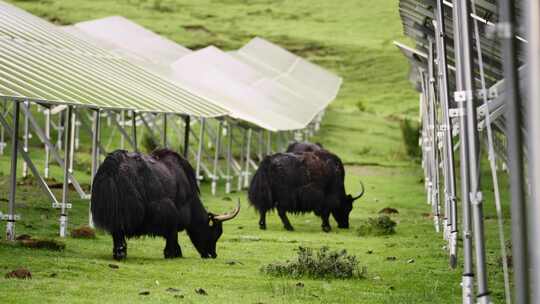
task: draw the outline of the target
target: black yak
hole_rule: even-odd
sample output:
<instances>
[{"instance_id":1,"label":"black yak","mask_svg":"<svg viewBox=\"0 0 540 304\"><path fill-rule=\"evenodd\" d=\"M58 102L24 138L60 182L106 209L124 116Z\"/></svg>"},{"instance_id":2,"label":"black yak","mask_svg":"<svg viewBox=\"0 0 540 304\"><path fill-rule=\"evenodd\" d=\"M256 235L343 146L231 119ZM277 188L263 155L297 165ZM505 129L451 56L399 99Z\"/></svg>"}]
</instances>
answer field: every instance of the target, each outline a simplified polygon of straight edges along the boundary
<instances>
[{"instance_id":1,"label":"black yak","mask_svg":"<svg viewBox=\"0 0 540 304\"><path fill-rule=\"evenodd\" d=\"M110 153L99 168L93 181L91 201L91 211L95 225L109 232L113 238L113 258L117 260L125 259L127 255L126 238L147 235L164 237L166 241L164 252L165 258L174 258L183 256L178 242L178 231L186 230L190 239L202 258L216 257L216 243L222 233L222 222L233 218L239 213L240 203L230 214L215 215L205 210L199 197L200 193L192 166L177 153L167 149L159 149L147 155L119 150Z\"/></svg>"},{"instance_id":2,"label":"black yak","mask_svg":"<svg viewBox=\"0 0 540 304\"><path fill-rule=\"evenodd\" d=\"M288 145L286 152L289 153L293 153L300 154L306 152L311 152L321 150L323 149L323 147L320 143L300 142L296 142L296 141Z\"/></svg>"},{"instance_id":3,"label":"black yak","mask_svg":"<svg viewBox=\"0 0 540 304\"><path fill-rule=\"evenodd\" d=\"M336 155L324 150L299 154L287 153L279 153L265 157L261 163L251 182L249 190L249 201L260 214L259 227L266 230L266 212L276 208L286 230L294 230L286 215L287 212L300 213L313 212L322 218L322 229L326 232L330 231L329 217L331 213L340 228L349 228L349 215L353 207L353 202L364 194L363 184L361 193L354 197L345 193L344 180L345 174L342 162Z\"/></svg>"}]
</instances>

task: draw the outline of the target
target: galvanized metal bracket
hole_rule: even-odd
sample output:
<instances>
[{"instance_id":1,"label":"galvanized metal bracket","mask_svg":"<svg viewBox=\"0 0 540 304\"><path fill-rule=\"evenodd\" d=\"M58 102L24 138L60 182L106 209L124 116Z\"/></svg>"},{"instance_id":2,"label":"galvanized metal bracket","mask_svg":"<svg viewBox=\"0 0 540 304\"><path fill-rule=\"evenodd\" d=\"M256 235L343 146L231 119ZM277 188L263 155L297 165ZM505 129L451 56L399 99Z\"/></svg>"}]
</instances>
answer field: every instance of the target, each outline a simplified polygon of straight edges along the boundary
<instances>
[{"instance_id":1,"label":"galvanized metal bracket","mask_svg":"<svg viewBox=\"0 0 540 304\"><path fill-rule=\"evenodd\" d=\"M513 38L513 26L511 23L507 22L500 22L495 25L495 32L498 38L510 39Z\"/></svg>"},{"instance_id":2,"label":"galvanized metal bracket","mask_svg":"<svg viewBox=\"0 0 540 304\"><path fill-rule=\"evenodd\" d=\"M465 115L465 109L461 107L457 108L453 108L449 109L449 116L453 118L456 117L461 117Z\"/></svg>"},{"instance_id":3,"label":"galvanized metal bracket","mask_svg":"<svg viewBox=\"0 0 540 304\"><path fill-rule=\"evenodd\" d=\"M4 214L0 213L0 220L7 221L17 221L21 219L20 215L17 214L13 216L15 218L11 219L11 216L7 214Z\"/></svg>"},{"instance_id":4,"label":"galvanized metal bracket","mask_svg":"<svg viewBox=\"0 0 540 304\"><path fill-rule=\"evenodd\" d=\"M460 103L473 100L473 92L469 90L466 90L462 91L455 91L454 94L454 98L455 102L460 102Z\"/></svg>"},{"instance_id":5,"label":"galvanized metal bracket","mask_svg":"<svg viewBox=\"0 0 540 304\"><path fill-rule=\"evenodd\" d=\"M52 208L59 209L61 209L63 205L62 203L53 203L52 206ZM65 208L70 209L72 208L72 204L70 203L66 203L65 206Z\"/></svg>"}]
</instances>

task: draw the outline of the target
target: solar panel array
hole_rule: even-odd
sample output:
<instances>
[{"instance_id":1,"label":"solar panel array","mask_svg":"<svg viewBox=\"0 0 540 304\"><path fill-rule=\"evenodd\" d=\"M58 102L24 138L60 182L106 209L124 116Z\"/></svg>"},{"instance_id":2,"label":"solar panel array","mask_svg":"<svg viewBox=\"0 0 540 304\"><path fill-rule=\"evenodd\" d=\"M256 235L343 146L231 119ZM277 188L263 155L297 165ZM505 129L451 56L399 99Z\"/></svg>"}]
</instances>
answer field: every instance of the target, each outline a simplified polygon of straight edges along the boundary
<instances>
[{"instance_id":1,"label":"solar panel array","mask_svg":"<svg viewBox=\"0 0 540 304\"><path fill-rule=\"evenodd\" d=\"M8 4L0 2L0 63L0 96L51 104L68 104L107 109L128 109L140 111L174 113L205 117L213 117L226 115L227 111L221 107L131 63L119 56L76 37L45 21Z\"/></svg>"},{"instance_id":2,"label":"solar panel array","mask_svg":"<svg viewBox=\"0 0 540 304\"><path fill-rule=\"evenodd\" d=\"M228 110L230 117L251 123L259 127L273 131L304 129L336 96L341 84L341 78L261 38L255 38L238 51L227 53L212 46L196 51L192 51L176 43L158 35L127 19L119 16L115 16L82 22L66 28L67 31L74 33L90 42L97 44L133 63L142 66L179 86L197 94Z\"/></svg>"}]
</instances>

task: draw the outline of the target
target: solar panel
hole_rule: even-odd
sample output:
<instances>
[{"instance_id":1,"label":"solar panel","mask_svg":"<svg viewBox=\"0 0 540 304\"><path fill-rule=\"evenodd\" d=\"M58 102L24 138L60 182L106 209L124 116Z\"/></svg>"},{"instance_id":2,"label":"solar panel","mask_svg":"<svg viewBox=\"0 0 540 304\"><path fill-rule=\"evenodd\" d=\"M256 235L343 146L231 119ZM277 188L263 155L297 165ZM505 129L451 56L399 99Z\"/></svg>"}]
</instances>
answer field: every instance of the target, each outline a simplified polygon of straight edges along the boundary
<instances>
[{"instance_id":1,"label":"solar panel","mask_svg":"<svg viewBox=\"0 0 540 304\"><path fill-rule=\"evenodd\" d=\"M78 38L43 20L5 3L0 1L0 72L0 96L47 103L55 103L79 105L96 108L127 109L142 111L175 113L206 117L213 117L225 115L227 111L203 98L183 89L145 69L129 62L118 55Z\"/></svg>"}]
</instances>

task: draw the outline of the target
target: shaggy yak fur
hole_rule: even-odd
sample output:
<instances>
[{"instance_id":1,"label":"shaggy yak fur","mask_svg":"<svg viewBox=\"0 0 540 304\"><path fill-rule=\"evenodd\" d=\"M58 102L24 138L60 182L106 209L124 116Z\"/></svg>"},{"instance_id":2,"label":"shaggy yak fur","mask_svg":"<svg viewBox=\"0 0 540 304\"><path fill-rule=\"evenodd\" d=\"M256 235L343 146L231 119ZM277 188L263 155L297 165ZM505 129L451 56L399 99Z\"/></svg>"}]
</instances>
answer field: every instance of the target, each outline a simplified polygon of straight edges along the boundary
<instances>
[{"instance_id":1,"label":"shaggy yak fur","mask_svg":"<svg viewBox=\"0 0 540 304\"><path fill-rule=\"evenodd\" d=\"M340 228L349 228L349 215L353 207L352 203L363 195L364 189L356 197L346 194L344 184L345 171L341 161L336 155L324 150L299 154L287 153L279 153L265 157L261 163L251 182L249 190L249 201L260 214L259 227L266 230L266 213L270 210L277 209L286 230L294 230L286 215L287 212L300 213L313 212L322 218L322 229L326 232L330 231L329 217L331 213Z\"/></svg>"},{"instance_id":2,"label":"shaggy yak fur","mask_svg":"<svg viewBox=\"0 0 540 304\"><path fill-rule=\"evenodd\" d=\"M318 151L323 149L323 147L320 143L300 142L292 142L287 148L286 152L289 153L302 154L300 153Z\"/></svg>"},{"instance_id":3,"label":"shaggy yak fur","mask_svg":"<svg viewBox=\"0 0 540 304\"><path fill-rule=\"evenodd\" d=\"M188 162L178 154L170 150L160 149L147 155L119 150L110 153L99 168L93 181L91 201L91 211L95 225L109 232L113 238L113 257L118 260L125 259L127 255L126 238L148 235L165 237L166 241L164 252L165 258L174 258L183 256L178 242L178 231L186 230L190 239L202 258L216 257L216 243L222 233L222 221L233 218L239 212L239 205L233 214L225 215L215 215L206 211L201 202L193 168Z\"/></svg>"}]
</instances>

